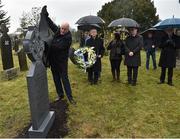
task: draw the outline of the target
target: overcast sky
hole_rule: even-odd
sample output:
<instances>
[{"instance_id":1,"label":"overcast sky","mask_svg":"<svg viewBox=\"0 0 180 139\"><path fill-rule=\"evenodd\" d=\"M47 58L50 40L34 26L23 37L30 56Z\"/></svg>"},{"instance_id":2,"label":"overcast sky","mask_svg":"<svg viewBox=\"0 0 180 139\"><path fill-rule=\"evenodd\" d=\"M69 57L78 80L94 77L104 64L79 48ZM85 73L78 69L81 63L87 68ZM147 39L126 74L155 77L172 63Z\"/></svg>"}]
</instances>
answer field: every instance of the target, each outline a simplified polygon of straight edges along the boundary
<instances>
[{"instance_id":1,"label":"overcast sky","mask_svg":"<svg viewBox=\"0 0 180 139\"><path fill-rule=\"evenodd\" d=\"M10 33L15 31L19 26L20 22L19 19L24 11L30 11L32 7L42 7L43 5L47 5L50 16L55 18L55 20L56 24L60 24L63 21L67 21L70 23L71 27L75 28L76 27L75 23L80 17L88 15L96 15L96 14L101 8L105 3L110 1L112 0L1 0L3 5L6 5L2 8L9 13L7 13L7 15L12 17L10 22L11 24ZM179 0L154 0L155 7L157 8L157 12L159 15L161 19L162 19L168 18L173 16L180 18L180 7Z\"/></svg>"}]
</instances>

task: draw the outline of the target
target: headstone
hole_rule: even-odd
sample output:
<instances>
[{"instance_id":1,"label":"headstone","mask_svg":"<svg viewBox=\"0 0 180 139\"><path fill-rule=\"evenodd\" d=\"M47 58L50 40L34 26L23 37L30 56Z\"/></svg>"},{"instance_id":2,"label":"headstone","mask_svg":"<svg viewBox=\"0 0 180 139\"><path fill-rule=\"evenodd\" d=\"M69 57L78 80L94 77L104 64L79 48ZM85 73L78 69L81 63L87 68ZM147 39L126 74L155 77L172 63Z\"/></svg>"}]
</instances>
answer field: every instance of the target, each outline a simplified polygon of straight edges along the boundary
<instances>
[{"instance_id":1,"label":"headstone","mask_svg":"<svg viewBox=\"0 0 180 139\"><path fill-rule=\"evenodd\" d=\"M12 54L12 49L11 40L8 34L7 35L8 31L8 28L4 25L6 24L1 24L1 29L0 29L2 33L0 44L1 46L1 52L2 62L3 70L5 70L1 72L1 76L0 76L2 80L8 80L12 79L18 75L19 68L14 68L14 66Z\"/></svg>"},{"instance_id":2,"label":"headstone","mask_svg":"<svg viewBox=\"0 0 180 139\"><path fill-rule=\"evenodd\" d=\"M49 111L49 106L48 91L48 87L47 78L46 69L41 61L36 61L38 62L33 62L31 66L30 67L27 77L28 91L30 108L31 112L32 121L32 125L29 130L29 137L35 138L42 137L40 138L46 137L51 126L52 126L55 116L53 111Z\"/></svg>"},{"instance_id":3,"label":"headstone","mask_svg":"<svg viewBox=\"0 0 180 139\"><path fill-rule=\"evenodd\" d=\"M42 60L45 45L44 40L41 39L38 27L33 27L35 28L28 31L24 40L23 43L24 50L28 57L32 62L29 71L27 75L27 82L29 98L30 110L31 111L32 125L28 131L29 133L29 137L32 138L43 138L47 136L49 130L52 125L55 118L55 116L54 111L49 111L49 104L48 91L47 72Z\"/></svg>"},{"instance_id":4,"label":"headstone","mask_svg":"<svg viewBox=\"0 0 180 139\"><path fill-rule=\"evenodd\" d=\"M28 70L27 62L26 55L23 48L21 50L20 48L17 52L18 58L19 63L20 71L24 71Z\"/></svg>"},{"instance_id":5,"label":"headstone","mask_svg":"<svg viewBox=\"0 0 180 139\"><path fill-rule=\"evenodd\" d=\"M15 52L16 54L19 50L19 40L17 36L15 36L14 39L14 45L13 49Z\"/></svg>"},{"instance_id":6,"label":"headstone","mask_svg":"<svg viewBox=\"0 0 180 139\"><path fill-rule=\"evenodd\" d=\"M9 68L11 69L6 69L8 70L1 71L1 75L0 76L1 80L9 80L13 79L18 76L18 75L20 71L20 69L18 68Z\"/></svg>"},{"instance_id":7,"label":"headstone","mask_svg":"<svg viewBox=\"0 0 180 139\"><path fill-rule=\"evenodd\" d=\"M2 36L1 39L1 54L2 60L3 70L5 70L13 68L14 66L12 54L12 51L11 40L8 34L7 35L8 30L4 24L2 24L1 27Z\"/></svg>"}]
</instances>

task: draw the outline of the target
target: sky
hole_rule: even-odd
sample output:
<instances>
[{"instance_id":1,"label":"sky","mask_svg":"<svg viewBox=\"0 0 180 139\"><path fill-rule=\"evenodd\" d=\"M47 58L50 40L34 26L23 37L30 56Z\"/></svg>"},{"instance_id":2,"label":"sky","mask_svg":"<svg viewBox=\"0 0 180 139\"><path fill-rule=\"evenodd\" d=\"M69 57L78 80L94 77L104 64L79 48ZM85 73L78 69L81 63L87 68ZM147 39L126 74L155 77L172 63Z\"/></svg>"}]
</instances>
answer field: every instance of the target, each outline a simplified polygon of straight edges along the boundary
<instances>
[{"instance_id":1,"label":"sky","mask_svg":"<svg viewBox=\"0 0 180 139\"><path fill-rule=\"evenodd\" d=\"M14 32L20 25L20 18L22 15L23 11L27 12L31 11L32 7L43 7L43 5L47 5L47 8L50 15L54 19L56 24L59 24L64 21L68 21L70 24L71 28L76 28L75 22L81 17L88 15L96 15L103 5L112 0L1 0L2 4L4 5L3 10L8 11L7 16L11 16L10 25L10 33ZM168 18L173 17L173 15L178 18L180 18L180 5L179 0L154 0L155 7L157 8L157 13L162 20Z\"/></svg>"}]
</instances>

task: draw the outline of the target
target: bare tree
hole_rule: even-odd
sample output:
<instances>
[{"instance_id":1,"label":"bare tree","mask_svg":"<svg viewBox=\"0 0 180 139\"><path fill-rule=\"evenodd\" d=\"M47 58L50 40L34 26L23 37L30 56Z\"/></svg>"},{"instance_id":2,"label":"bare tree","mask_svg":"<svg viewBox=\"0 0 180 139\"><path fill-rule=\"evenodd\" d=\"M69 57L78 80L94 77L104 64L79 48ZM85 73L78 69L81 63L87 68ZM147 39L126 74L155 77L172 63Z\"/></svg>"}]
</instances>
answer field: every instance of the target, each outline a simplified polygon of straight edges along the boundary
<instances>
[{"instance_id":1,"label":"bare tree","mask_svg":"<svg viewBox=\"0 0 180 139\"><path fill-rule=\"evenodd\" d=\"M41 7L33 7L30 12L24 12L22 13L22 17L20 19L20 24L21 28L27 28L29 26L34 26L38 24L40 19L40 17Z\"/></svg>"}]
</instances>

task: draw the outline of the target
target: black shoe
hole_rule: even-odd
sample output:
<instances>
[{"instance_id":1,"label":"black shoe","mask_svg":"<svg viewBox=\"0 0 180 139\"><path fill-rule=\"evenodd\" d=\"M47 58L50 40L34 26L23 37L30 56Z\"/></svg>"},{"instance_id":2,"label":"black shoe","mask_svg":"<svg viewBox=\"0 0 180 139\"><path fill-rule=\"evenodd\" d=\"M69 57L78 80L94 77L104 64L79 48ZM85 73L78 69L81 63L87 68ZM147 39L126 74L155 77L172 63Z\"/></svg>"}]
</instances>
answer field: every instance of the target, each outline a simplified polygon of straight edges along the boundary
<instances>
[{"instance_id":1,"label":"black shoe","mask_svg":"<svg viewBox=\"0 0 180 139\"><path fill-rule=\"evenodd\" d=\"M171 82L166 83L170 86L174 86L175 85Z\"/></svg>"},{"instance_id":2,"label":"black shoe","mask_svg":"<svg viewBox=\"0 0 180 139\"><path fill-rule=\"evenodd\" d=\"M126 84L131 85L132 83L132 81L128 81L128 83Z\"/></svg>"},{"instance_id":3,"label":"black shoe","mask_svg":"<svg viewBox=\"0 0 180 139\"><path fill-rule=\"evenodd\" d=\"M69 102L73 105L77 105L76 104L75 100L71 98L70 100L69 98Z\"/></svg>"},{"instance_id":4,"label":"black shoe","mask_svg":"<svg viewBox=\"0 0 180 139\"><path fill-rule=\"evenodd\" d=\"M117 79L112 79L113 80L110 82L115 82L116 80Z\"/></svg>"},{"instance_id":5,"label":"black shoe","mask_svg":"<svg viewBox=\"0 0 180 139\"><path fill-rule=\"evenodd\" d=\"M157 83L159 84L164 84L164 81L160 81L160 82Z\"/></svg>"},{"instance_id":6,"label":"black shoe","mask_svg":"<svg viewBox=\"0 0 180 139\"><path fill-rule=\"evenodd\" d=\"M59 101L63 99L65 97L63 96L58 96L58 99L57 97L55 101Z\"/></svg>"},{"instance_id":7,"label":"black shoe","mask_svg":"<svg viewBox=\"0 0 180 139\"><path fill-rule=\"evenodd\" d=\"M132 86L136 86L136 82L132 82Z\"/></svg>"},{"instance_id":8,"label":"black shoe","mask_svg":"<svg viewBox=\"0 0 180 139\"><path fill-rule=\"evenodd\" d=\"M89 84L92 85L93 85L93 81L89 81Z\"/></svg>"}]
</instances>

